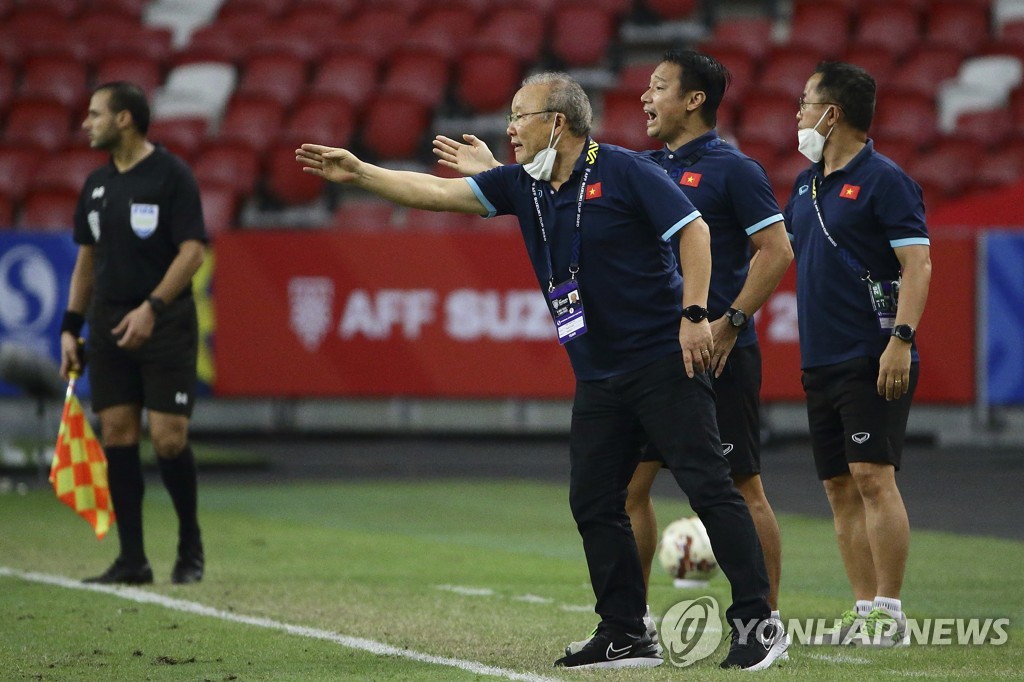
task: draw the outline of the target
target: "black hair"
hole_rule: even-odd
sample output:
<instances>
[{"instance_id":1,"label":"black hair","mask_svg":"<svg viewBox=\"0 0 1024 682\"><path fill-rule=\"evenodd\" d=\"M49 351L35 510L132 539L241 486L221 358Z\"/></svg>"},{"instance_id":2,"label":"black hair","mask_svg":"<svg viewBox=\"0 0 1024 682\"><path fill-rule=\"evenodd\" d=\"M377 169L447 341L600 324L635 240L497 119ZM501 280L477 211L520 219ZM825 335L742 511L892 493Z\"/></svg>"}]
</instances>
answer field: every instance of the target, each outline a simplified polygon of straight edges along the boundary
<instances>
[{"instance_id":1,"label":"black hair","mask_svg":"<svg viewBox=\"0 0 1024 682\"><path fill-rule=\"evenodd\" d=\"M148 131L150 120L150 108L143 90L137 84L127 81L113 81L96 86L94 94L103 91L109 92L109 107L114 114L127 110L131 115L135 127L140 134L145 136Z\"/></svg>"},{"instance_id":2,"label":"black hair","mask_svg":"<svg viewBox=\"0 0 1024 682\"><path fill-rule=\"evenodd\" d=\"M876 98L876 81L866 70L858 66L842 62L824 61L817 65L815 72L821 76L817 88L820 94L828 101L836 103L842 110L848 123L854 128L867 134L873 120Z\"/></svg>"},{"instance_id":3,"label":"black hair","mask_svg":"<svg viewBox=\"0 0 1024 682\"><path fill-rule=\"evenodd\" d=\"M725 66L712 56L690 50L672 49L663 54L662 61L680 65L680 88L682 92L695 91L704 91L706 99L700 110L701 119L708 125L714 127L717 122L717 111L723 99L726 90L731 82L731 74Z\"/></svg>"}]
</instances>

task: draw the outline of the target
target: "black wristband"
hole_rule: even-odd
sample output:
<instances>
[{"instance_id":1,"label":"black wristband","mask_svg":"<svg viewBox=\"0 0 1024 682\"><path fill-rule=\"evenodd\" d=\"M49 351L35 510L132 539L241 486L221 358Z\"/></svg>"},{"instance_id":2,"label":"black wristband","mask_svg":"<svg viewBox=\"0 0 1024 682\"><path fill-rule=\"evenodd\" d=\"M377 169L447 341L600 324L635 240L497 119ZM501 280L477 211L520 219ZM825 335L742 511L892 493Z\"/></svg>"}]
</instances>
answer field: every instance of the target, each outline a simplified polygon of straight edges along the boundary
<instances>
[{"instance_id":1,"label":"black wristband","mask_svg":"<svg viewBox=\"0 0 1024 682\"><path fill-rule=\"evenodd\" d=\"M150 296L147 300L156 317L161 317L166 310L168 304L161 299L155 296Z\"/></svg>"},{"instance_id":2,"label":"black wristband","mask_svg":"<svg viewBox=\"0 0 1024 682\"><path fill-rule=\"evenodd\" d=\"M68 332L77 338L80 334L85 322L85 317L80 313L66 309L63 316L60 329L61 333Z\"/></svg>"}]
</instances>

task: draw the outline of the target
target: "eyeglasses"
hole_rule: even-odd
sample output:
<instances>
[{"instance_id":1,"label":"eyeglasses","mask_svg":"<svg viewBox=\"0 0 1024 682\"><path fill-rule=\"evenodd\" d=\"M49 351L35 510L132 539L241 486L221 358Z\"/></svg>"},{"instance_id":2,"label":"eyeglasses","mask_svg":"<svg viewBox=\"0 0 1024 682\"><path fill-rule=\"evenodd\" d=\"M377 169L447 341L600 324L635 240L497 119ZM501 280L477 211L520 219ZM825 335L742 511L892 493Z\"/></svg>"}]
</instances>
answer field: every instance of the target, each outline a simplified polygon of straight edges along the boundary
<instances>
[{"instance_id":1,"label":"eyeglasses","mask_svg":"<svg viewBox=\"0 0 1024 682\"><path fill-rule=\"evenodd\" d=\"M538 111L518 114L512 113L506 115L506 121L510 124L517 124L522 119L529 116L546 113L556 113L552 110L541 110L543 111Z\"/></svg>"},{"instance_id":2,"label":"eyeglasses","mask_svg":"<svg viewBox=\"0 0 1024 682\"><path fill-rule=\"evenodd\" d=\"M807 106L818 105L838 105L834 102L830 102L826 101L820 102L812 102L806 101L804 97L800 96L798 99L798 104L800 111L804 111Z\"/></svg>"}]
</instances>

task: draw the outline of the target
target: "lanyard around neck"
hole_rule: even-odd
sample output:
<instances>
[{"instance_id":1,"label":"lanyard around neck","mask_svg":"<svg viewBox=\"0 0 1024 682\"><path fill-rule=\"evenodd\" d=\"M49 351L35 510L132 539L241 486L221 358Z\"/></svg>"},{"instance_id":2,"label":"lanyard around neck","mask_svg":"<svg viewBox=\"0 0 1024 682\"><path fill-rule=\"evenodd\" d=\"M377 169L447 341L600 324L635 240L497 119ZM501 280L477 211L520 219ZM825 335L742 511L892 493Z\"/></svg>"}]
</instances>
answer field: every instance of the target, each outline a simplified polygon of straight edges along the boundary
<instances>
[{"instance_id":1,"label":"lanyard around neck","mask_svg":"<svg viewBox=\"0 0 1024 682\"><path fill-rule=\"evenodd\" d=\"M861 280L868 281L871 277L870 271L865 267L861 263L852 253L840 246L827 229L823 217L817 198L817 194L818 178L816 174L812 177L811 187L812 193L812 202L822 231L831 245L837 249L841 258L857 275Z\"/></svg>"},{"instance_id":2,"label":"lanyard around neck","mask_svg":"<svg viewBox=\"0 0 1024 682\"><path fill-rule=\"evenodd\" d=\"M575 280L579 269L579 261L581 246L581 220L587 180L596 160L598 144L591 140L587 155L587 165L583 173L578 193L576 215L570 258L569 272L571 279ZM531 189L541 237L544 244L548 273L549 292L553 290L555 285L555 278L550 246L540 204L539 197L538 183L534 179Z\"/></svg>"}]
</instances>

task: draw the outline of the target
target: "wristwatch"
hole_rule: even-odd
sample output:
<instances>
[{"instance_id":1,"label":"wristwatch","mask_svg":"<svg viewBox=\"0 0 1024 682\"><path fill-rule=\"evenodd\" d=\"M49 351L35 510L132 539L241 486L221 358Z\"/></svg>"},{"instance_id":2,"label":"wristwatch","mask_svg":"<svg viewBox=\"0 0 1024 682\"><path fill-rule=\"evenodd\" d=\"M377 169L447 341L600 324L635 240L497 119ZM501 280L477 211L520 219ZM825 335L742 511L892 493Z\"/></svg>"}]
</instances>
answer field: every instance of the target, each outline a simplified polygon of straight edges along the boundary
<instances>
[{"instance_id":1,"label":"wristwatch","mask_svg":"<svg viewBox=\"0 0 1024 682\"><path fill-rule=\"evenodd\" d=\"M901 340L909 343L913 341L917 331L911 326L907 324L899 324L894 327L891 333L893 336Z\"/></svg>"},{"instance_id":2,"label":"wristwatch","mask_svg":"<svg viewBox=\"0 0 1024 682\"><path fill-rule=\"evenodd\" d=\"M698 323L704 320L708 317L708 309L695 304L683 308L682 312L684 317L694 323Z\"/></svg>"},{"instance_id":3,"label":"wristwatch","mask_svg":"<svg viewBox=\"0 0 1024 682\"><path fill-rule=\"evenodd\" d=\"M167 303L158 297L156 296L150 296L147 300L156 317L160 317L167 310Z\"/></svg>"},{"instance_id":4,"label":"wristwatch","mask_svg":"<svg viewBox=\"0 0 1024 682\"><path fill-rule=\"evenodd\" d=\"M735 308L729 308L725 315L731 326L741 330L745 329L747 327L749 320L748 315L743 310Z\"/></svg>"}]
</instances>

